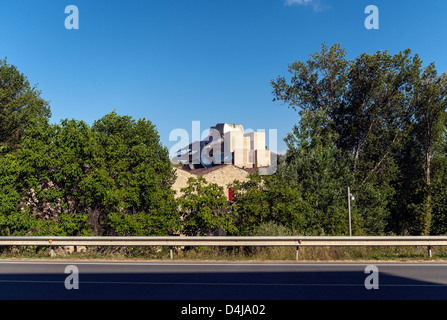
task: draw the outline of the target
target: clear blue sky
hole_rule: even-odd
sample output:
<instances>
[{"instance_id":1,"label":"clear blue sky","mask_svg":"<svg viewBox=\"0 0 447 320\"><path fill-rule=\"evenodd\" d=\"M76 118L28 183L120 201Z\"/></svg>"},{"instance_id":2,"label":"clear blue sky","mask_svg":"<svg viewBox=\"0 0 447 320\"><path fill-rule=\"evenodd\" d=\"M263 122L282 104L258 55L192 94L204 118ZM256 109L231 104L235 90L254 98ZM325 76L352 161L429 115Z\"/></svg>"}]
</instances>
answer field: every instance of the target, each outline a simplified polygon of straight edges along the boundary
<instances>
[{"instance_id":1,"label":"clear blue sky","mask_svg":"<svg viewBox=\"0 0 447 320\"><path fill-rule=\"evenodd\" d=\"M278 129L278 150L286 148L282 139L298 120L298 113L272 100L270 81L280 75L287 75L287 64L297 60L307 60L309 54L318 50L322 42L328 44L341 43L351 59L364 52L371 53L380 50L388 50L393 53L409 48L420 55L425 63L436 62L438 72L447 72L447 0L414 1L391 0L126 0L1 0L0 5L0 58L5 57L30 79L31 84L37 84L44 98L51 101L52 122L56 123L65 118L83 120L90 123L115 109L118 114L149 119L157 126L163 144L169 148L176 142L169 142L169 133L176 128L191 130L191 121L201 121L202 130L219 122L241 123L245 128ZM371 4L379 7L379 30L368 30L364 27L365 7ZM64 11L67 5L76 5L79 10L79 30L67 30L63 24L67 15Z\"/></svg>"}]
</instances>

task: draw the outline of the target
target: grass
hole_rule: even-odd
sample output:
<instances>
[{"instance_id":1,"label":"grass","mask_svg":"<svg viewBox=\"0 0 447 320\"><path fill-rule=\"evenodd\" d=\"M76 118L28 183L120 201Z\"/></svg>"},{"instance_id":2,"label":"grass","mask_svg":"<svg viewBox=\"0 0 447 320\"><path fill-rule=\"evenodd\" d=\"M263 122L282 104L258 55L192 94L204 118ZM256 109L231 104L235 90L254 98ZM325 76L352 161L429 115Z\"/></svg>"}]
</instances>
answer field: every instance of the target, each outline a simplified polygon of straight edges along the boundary
<instances>
[{"instance_id":1,"label":"grass","mask_svg":"<svg viewBox=\"0 0 447 320\"><path fill-rule=\"evenodd\" d=\"M427 247L301 247L299 250L299 261L351 261L374 260L388 260L392 261L401 260L440 260L447 259L447 248L437 247L432 247L432 258L429 258ZM250 260L295 261L296 257L296 249L293 247L285 247L255 248L251 247L220 251L215 248L210 247L199 250L192 250L185 252L180 252L174 259L197 260Z\"/></svg>"},{"instance_id":2,"label":"grass","mask_svg":"<svg viewBox=\"0 0 447 320\"><path fill-rule=\"evenodd\" d=\"M299 261L360 261L364 260L397 261L419 260L432 261L447 260L447 247L432 247L432 258L429 258L427 247L401 246L403 247L300 247L299 252ZM222 261L295 261L296 251L295 247L196 247L192 248L173 248L173 260L186 260L199 261L203 260ZM170 250L166 247L89 247L75 252L61 247L55 249L55 259L86 260L160 260L170 259ZM0 259L50 259L50 248L34 247L3 247L0 253Z\"/></svg>"}]
</instances>

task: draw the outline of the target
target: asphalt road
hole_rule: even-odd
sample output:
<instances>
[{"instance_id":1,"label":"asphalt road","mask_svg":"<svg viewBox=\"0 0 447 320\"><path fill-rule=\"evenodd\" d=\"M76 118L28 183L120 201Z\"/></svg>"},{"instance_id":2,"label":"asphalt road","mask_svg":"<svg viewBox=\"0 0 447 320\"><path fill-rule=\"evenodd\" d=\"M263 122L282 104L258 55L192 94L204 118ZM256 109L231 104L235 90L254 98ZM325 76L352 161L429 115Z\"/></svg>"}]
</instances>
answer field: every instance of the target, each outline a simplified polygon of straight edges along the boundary
<instances>
[{"instance_id":1,"label":"asphalt road","mask_svg":"<svg viewBox=\"0 0 447 320\"><path fill-rule=\"evenodd\" d=\"M92 262L70 261L0 261L0 299L53 300L81 299L96 300L215 300L238 301L249 300L253 301L278 300L408 300L440 300L447 299L447 263L374 263L377 272L365 272L365 268L373 263L300 263L218 262L214 263L184 262ZM378 289L367 289L364 281L371 285L375 284Z\"/></svg>"}]
</instances>

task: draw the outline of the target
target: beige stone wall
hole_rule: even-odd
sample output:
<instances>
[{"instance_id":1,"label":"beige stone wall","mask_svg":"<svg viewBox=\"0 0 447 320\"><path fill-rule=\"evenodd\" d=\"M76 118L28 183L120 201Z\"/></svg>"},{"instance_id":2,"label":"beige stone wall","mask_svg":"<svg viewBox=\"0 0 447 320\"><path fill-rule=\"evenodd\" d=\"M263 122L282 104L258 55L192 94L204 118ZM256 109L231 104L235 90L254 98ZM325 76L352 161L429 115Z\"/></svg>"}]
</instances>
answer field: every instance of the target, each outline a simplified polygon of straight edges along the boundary
<instances>
[{"instance_id":1,"label":"beige stone wall","mask_svg":"<svg viewBox=\"0 0 447 320\"><path fill-rule=\"evenodd\" d=\"M196 176L186 171L176 167L174 169L175 173L176 171L177 178L175 182L172 187L172 189L176 191L176 197L178 197L180 193L180 189L183 188L185 188L187 186L187 182L190 177L194 177Z\"/></svg>"},{"instance_id":2,"label":"beige stone wall","mask_svg":"<svg viewBox=\"0 0 447 320\"><path fill-rule=\"evenodd\" d=\"M199 175L206 179L210 183L214 183L224 188L225 196L228 197L228 185L236 180L243 181L247 181L248 179L249 172L233 165L224 165L213 168L188 171L179 168L175 168L177 176L177 179L172 188L177 191L176 197L180 196L180 189L186 187L189 177L195 177L195 179ZM200 173L197 175L192 173L195 172Z\"/></svg>"}]
</instances>

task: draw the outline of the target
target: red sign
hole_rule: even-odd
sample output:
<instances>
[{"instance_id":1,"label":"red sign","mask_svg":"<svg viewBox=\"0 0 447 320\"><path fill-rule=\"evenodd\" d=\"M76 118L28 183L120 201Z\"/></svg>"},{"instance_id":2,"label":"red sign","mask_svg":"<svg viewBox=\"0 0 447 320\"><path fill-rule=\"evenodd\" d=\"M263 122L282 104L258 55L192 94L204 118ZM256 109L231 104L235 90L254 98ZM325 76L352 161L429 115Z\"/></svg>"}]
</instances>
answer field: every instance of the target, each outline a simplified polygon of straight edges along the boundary
<instances>
[{"instance_id":1,"label":"red sign","mask_svg":"<svg viewBox=\"0 0 447 320\"><path fill-rule=\"evenodd\" d=\"M232 189L228 189L228 199L229 201L233 201L234 197L234 191Z\"/></svg>"}]
</instances>

